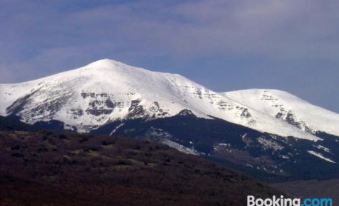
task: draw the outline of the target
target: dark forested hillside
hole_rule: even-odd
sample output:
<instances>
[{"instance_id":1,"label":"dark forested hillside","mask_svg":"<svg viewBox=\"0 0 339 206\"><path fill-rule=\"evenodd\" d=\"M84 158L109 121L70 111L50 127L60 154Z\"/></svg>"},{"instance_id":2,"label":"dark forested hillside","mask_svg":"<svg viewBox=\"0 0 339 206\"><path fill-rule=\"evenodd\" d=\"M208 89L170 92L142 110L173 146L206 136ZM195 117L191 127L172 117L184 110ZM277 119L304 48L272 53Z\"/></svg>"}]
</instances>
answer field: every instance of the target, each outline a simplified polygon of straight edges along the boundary
<instances>
[{"instance_id":1,"label":"dark forested hillside","mask_svg":"<svg viewBox=\"0 0 339 206\"><path fill-rule=\"evenodd\" d=\"M134 140L123 138L68 134L55 134L48 132L0 132L0 202L2 206L50 205L61 206L79 205L83 206L132 205L196 205L245 205L246 194L253 194L259 196L270 196L278 192L272 189L244 176L194 156L181 153L166 146L143 140Z\"/></svg>"}]
</instances>

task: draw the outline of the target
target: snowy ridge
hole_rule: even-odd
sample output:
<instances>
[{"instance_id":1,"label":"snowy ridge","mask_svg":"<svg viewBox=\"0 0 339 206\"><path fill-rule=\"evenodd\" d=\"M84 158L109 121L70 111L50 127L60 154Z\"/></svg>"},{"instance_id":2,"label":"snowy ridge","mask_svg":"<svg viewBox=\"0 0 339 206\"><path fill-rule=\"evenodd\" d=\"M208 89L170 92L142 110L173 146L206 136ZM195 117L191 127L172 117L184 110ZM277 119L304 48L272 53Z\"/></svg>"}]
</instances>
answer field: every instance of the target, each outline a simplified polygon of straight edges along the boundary
<instances>
[{"instance_id":1,"label":"snowy ridge","mask_svg":"<svg viewBox=\"0 0 339 206\"><path fill-rule=\"evenodd\" d=\"M295 96L284 91L264 89L251 89L249 90L242 90L223 93L224 96L232 99L256 110L269 115L272 117L282 120L298 128L302 131L313 134L317 132L325 132L339 137L339 114L330 111L314 105Z\"/></svg>"},{"instance_id":2,"label":"snowy ridge","mask_svg":"<svg viewBox=\"0 0 339 206\"><path fill-rule=\"evenodd\" d=\"M155 72L127 65L113 60L103 59L92 63L80 68L32 81L16 84L0 84L0 115L19 115L24 122L32 124L39 121L59 120L65 123L65 127L75 126L80 132L87 132L113 121L118 120L138 118L160 118L173 116L184 110L189 110L199 117L208 118L215 117L263 132L274 134L285 137L290 136L316 141L320 139L313 134L300 129L280 118L274 116L261 109L239 100L231 95L222 95L206 88L180 75L167 73Z\"/></svg>"}]
</instances>

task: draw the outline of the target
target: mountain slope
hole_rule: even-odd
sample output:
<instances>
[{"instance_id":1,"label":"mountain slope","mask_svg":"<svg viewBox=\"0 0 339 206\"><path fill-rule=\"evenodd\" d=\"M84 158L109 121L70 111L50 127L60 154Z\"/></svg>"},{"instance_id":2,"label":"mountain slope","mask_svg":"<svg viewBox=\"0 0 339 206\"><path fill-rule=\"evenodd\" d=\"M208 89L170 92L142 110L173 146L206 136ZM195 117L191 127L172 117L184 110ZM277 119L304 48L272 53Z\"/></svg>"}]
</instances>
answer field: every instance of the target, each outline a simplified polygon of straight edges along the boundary
<instances>
[{"instance_id":1,"label":"mountain slope","mask_svg":"<svg viewBox=\"0 0 339 206\"><path fill-rule=\"evenodd\" d=\"M284 91L264 89L252 89L248 90L242 90L223 93L224 96L232 99L258 111L269 115L272 117L282 120L296 127L305 132L315 134L318 132L325 132L332 135L339 136L339 114L330 111L314 105L295 96Z\"/></svg>"},{"instance_id":2,"label":"mountain slope","mask_svg":"<svg viewBox=\"0 0 339 206\"><path fill-rule=\"evenodd\" d=\"M175 116L155 119L147 119L139 118L128 120L123 120L115 121L98 128L91 131L94 139L103 135L110 136L123 136L128 138L143 139L164 144L174 148L179 151L186 153L200 156L217 162L228 167L237 170L265 181L273 181L307 179L339 178L339 138L323 133L317 133L323 139L320 141L312 141L289 137L288 138L260 132L240 125L230 123L220 119L211 118L209 119L197 117L186 109ZM57 121L43 122L38 122L33 125L20 123L18 117L9 116L0 118L0 130L18 131L39 131L49 129L59 132L63 130L63 124Z\"/></svg>"},{"instance_id":3,"label":"mountain slope","mask_svg":"<svg viewBox=\"0 0 339 206\"><path fill-rule=\"evenodd\" d=\"M246 106L229 98L212 91L179 75L149 71L144 69L133 67L113 60L103 59L80 68L33 81L17 84L0 85L0 115L6 116L11 115L20 116L22 121L31 124L42 121L56 120L65 123L66 129L76 129L81 132L88 132L106 124L118 120L139 118L150 119L168 117L173 116L184 110L189 110L199 117L209 118L214 117L260 131L274 134L285 137L290 136L311 140L320 140L312 134L301 131L285 122Z\"/></svg>"},{"instance_id":4,"label":"mountain slope","mask_svg":"<svg viewBox=\"0 0 339 206\"><path fill-rule=\"evenodd\" d=\"M166 144L183 152L202 156L206 158L214 160L219 163L254 176L259 179L267 181L304 179L320 178L339 178L339 138L337 137L324 134L318 134L323 139L320 141L312 141L289 137L288 138L260 132L246 127L226 122L220 119L211 119L199 118L187 112L183 112L172 117L149 120L139 119L118 121L111 123L90 132L96 135L107 135L111 134L124 136L139 139L148 139Z\"/></svg>"}]
</instances>

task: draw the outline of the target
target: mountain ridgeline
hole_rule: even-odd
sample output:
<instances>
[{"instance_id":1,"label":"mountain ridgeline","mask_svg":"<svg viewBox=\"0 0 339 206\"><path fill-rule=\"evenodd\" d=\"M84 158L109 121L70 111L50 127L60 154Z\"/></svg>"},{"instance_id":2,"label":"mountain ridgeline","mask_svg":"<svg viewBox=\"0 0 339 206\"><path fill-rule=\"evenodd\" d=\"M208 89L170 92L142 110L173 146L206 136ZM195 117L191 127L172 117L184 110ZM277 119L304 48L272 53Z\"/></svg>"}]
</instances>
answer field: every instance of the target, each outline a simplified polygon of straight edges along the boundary
<instances>
[{"instance_id":1,"label":"mountain ridgeline","mask_svg":"<svg viewBox=\"0 0 339 206\"><path fill-rule=\"evenodd\" d=\"M140 139L150 139L167 145L185 153L202 156L266 180L329 178L339 176L339 134L339 115L314 105L286 92L266 89L256 89L221 93L215 92L180 75L174 74L155 72L131 66L113 60L103 59L80 68L32 81L16 84L0 84L0 127L9 130L37 130L42 129L63 130L100 135L117 135Z\"/></svg>"}]
</instances>

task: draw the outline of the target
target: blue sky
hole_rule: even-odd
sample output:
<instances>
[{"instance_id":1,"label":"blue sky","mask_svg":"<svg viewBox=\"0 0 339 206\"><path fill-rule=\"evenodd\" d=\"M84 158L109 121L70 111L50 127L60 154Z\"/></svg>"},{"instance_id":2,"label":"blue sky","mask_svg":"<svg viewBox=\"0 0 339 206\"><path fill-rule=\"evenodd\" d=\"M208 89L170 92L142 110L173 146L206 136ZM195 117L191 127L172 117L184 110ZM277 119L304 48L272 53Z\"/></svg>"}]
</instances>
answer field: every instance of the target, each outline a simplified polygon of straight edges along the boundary
<instances>
[{"instance_id":1,"label":"blue sky","mask_svg":"<svg viewBox=\"0 0 339 206\"><path fill-rule=\"evenodd\" d=\"M182 74L216 91L225 91L250 88L270 88L286 90L318 105L339 112L339 11L339 2L334 0L188 0L100 0L96 0L0 0L0 83L10 83L29 80L78 67L98 59L109 58L154 70Z\"/></svg>"}]
</instances>

